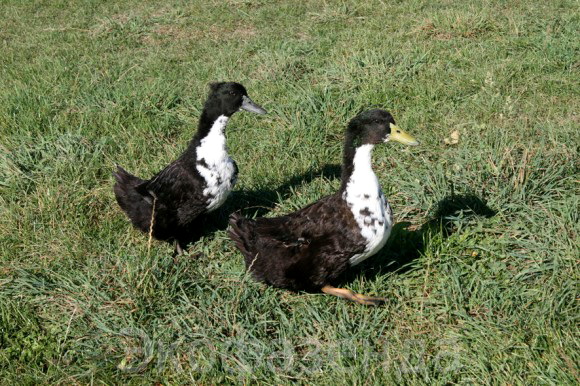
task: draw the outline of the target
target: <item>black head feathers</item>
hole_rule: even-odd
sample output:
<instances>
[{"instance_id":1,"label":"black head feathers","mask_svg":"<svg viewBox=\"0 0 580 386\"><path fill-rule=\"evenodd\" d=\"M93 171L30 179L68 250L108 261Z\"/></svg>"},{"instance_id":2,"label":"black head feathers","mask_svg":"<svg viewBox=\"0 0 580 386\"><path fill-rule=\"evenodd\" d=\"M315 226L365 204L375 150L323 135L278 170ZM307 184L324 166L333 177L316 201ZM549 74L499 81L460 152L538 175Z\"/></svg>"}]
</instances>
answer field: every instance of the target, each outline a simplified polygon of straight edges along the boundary
<instances>
[{"instance_id":1,"label":"black head feathers","mask_svg":"<svg viewBox=\"0 0 580 386\"><path fill-rule=\"evenodd\" d=\"M263 108L255 103L250 99L244 86L235 82L215 82L209 84L210 91L205 106L207 110L217 116L222 115L229 117L241 109L260 114L265 114L266 112Z\"/></svg>"},{"instance_id":2,"label":"black head feathers","mask_svg":"<svg viewBox=\"0 0 580 386\"><path fill-rule=\"evenodd\" d=\"M378 109L364 111L359 114L350 121L348 125L346 139L351 142L352 146L357 147L366 144L378 144L387 141L391 130L391 125L395 125L395 121L390 113L384 110Z\"/></svg>"},{"instance_id":3,"label":"black head feathers","mask_svg":"<svg viewBox=\"0 0 580 386\"><path fill-rule=\"evenodd\" d=\"M349 122L346 135L346 141L353 147L357 147L366 144L377 144L393 140L408 145L417 145L418 143L415 139L397 126L394 119L390 113L381 109L372 109L360 113Z\"/></svg>"}]
</instances>

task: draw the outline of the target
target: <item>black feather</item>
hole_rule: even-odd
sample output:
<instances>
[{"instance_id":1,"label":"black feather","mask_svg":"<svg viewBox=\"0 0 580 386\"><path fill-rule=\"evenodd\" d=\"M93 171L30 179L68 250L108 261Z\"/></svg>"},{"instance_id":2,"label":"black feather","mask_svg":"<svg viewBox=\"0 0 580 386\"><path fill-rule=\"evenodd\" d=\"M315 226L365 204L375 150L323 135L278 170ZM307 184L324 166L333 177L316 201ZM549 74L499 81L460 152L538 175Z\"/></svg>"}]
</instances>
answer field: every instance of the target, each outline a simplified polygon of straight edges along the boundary
<instances>
[{"instance_id":1,"label":"black feather","mask_svg":"<svg viewBox=\"0 0 580 386\"><path fill-rule=\"evenodd\" d=\"M132 175L119 166L114 174L116 180L114 190L117 201L135 227L148 234L151 228L153 237L170 242L176 240L182 248L199 236L204 225L199 217L208 211L208 204L211 198L205 195L206 182L197 169L200 161L197 160L197 149L203 139L209 132L215 121L221 116L230 116L240 109L242 97L247 94L245 89L241 84L220 82L210 85L211 91L202 111L197 132L186 150L181 156L150 179L144 180ZM233 179L237 176L237 168L234 164L234 174ZM155 210L154 217L152 214L153 206Z\"/></svg>"},{"instance_id":2,"label":"black feather","mask_svg":"<svg viewBox=\"0 0 580 386\"><path fill-rule=\"evenodd\" d=\"M285 216L270 218L247 219L237 214L230 216L229 236L244 256L246 267L256 279L274 286L288 289L313 291L331 283L350 267L350 258L365 251L366 241L343 195L353 170L353 159L356 147L362 144L383 142L388 134L389 123L394 123L392 116L384 110L372 110L360 114L351 121L348 127L345 139L341 189L335 194L324 198L300 210Z\"/></svg>"},{"instance_id":3,"label":"black feather","mask_svg":"<svg viewBox=\"0 0 580 386\"><path fill-rule=\"evenodd\" d=\"M349 259L352 255L362 252L365 247L365 241L359 233L357 224L341 196L337 194L326 197L311 205L289 215L275 218L260 218L253 220L244 218L236 214L231 216L229 235L244 256L246 265L257 280L279 287L295 290L317 290L338 277L349 267Z\"/></svg>"}]
</instances>

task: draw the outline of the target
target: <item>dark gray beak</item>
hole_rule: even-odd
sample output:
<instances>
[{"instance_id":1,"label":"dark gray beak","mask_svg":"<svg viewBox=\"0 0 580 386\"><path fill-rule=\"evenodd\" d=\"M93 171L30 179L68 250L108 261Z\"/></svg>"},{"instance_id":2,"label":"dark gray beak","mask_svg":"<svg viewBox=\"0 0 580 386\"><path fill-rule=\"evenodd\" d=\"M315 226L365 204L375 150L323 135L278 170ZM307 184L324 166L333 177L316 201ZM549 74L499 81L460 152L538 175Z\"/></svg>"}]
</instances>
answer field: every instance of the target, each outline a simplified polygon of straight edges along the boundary
<instances>
[{"instance_id":1,"label":"dark gray beak","mask_svg":"<svg viewBox=\"0 0 580 386\"><path fill-rule=\"evenodd\" d=\"M242 104L240 108L246 111L255 113L260 114L265 114L268 112L260 106L254 102L247 96L243 96Z\"/></svg>"}]
</instances>

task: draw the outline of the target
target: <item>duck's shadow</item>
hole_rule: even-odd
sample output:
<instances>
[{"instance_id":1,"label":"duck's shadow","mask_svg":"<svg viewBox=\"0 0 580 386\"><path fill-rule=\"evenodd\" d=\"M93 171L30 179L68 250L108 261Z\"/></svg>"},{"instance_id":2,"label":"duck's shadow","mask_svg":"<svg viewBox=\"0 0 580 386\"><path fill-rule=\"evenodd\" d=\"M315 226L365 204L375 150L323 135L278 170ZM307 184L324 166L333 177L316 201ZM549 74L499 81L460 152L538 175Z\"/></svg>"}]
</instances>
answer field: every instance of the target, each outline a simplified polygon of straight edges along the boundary
<instances>
[{"instance_id":1,"label":"duck's shadow","mask_svg":"<svg viewBox=\"0 0 580 386\"><path fill-rule=\"evenodd\" d=\"M430 241L436 238L444 239L450 236L456 229L457 221L465 221L476 216L488 218L494 216L497 212L490 208L483 199L472 193L456 195L452 194L439 201L429 220L419 227L415 228L408 222L397 223L393 228L388 243L384 249L375 256L370 258L359 266L347 272L340 280L340 284L351 282L358 276L362 274L367 279L371 279L380 274L396 271L403 272L410 268L411 262L421 256L425 251Z\"/></svg>"},{"instance_id":2,"label":"duck's shadow","mask_svg":"<svg viewBox=\"0 0 580 386\"><path fill-rule=\"evenodd\" d=\"M223 230L227 228L230 214L238 211L243 215L247 217L260 217L265 215L272 210L275 204L286 198L292 192L292 188L312 182L314 179L322 177L332 179L340 178L341 172L341 165L330 164L318 169L312 169L291 178L275 188L269 189L245 190L234 191L224 205L218 210L205 215L203 219L204 225L201 232L196 235L189 241L190 247L200 238L204 236L208 236L219 230Z\"/></svg>"},{"instance_id":3,"label":"duck's shadow","mask_svg":"<svg viewBox=\"0 0 580 386\"><path fill-rule=\"evenodd\" d=\"M411 262L421 256L425 251L430 241L437 237L444 239L450 236L456 229L457 221L467 221L471 218L479 216L489 218L495 215L496 211L490 208L484 199L473 193L455 194L453 187L450 194L438 202L429 220L418 227L414 227L408 222L397 223L393 228L388 242L383 250L355 268L350 270L338 280L341 284L351 282L362 273L366 279L371 279L380 274L396 271L403 272L411 266ZM318 169L313 169L289 179L275 188L269 189L245 190L235 191L222 208L205 216L203 230L190 242L192 243L219 230L227 229L230 214L238 211L243 215L249 217L261 217L271 211L275 204L289 195L294 187L309 183L317 178L324 177L330 179L340 178L341 172L341 165L331 164ZM468 187L461 191L469 191Z\"/></svg>"}]
</instances>

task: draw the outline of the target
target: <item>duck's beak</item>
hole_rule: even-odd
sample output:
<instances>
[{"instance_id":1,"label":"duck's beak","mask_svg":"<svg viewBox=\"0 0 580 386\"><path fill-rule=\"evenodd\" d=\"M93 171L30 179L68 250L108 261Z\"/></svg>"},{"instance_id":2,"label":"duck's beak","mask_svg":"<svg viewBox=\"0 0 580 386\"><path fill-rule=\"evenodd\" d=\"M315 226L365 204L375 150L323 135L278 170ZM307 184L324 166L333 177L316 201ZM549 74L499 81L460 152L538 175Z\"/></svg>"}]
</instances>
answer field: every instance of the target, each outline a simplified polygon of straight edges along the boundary
<instances>
[{"instance_id":1,"label":"duck's beak","mask_svg":"<svg viewBox=\"0 0 580 386\"><path fill-rule=\"evenodd\" d=\"M255 113L260 114L265 114L268 112L260 106L254 102L247 96L244 95L242 98L242 104L240 108L246 111Z\"/></svg>"},{"instance_id":2,"label":"duck's beak","mask_svg":"<svg viewBox=\"0 0 580 386\"><path fill-rule=\"evenodd\" d=\"M404 131L397 126L391 123L390 125L391 131L390 135L389 140L394 141L396 141L406 145L415 146L419 145L419 143L415 138Z\"/></svg>"}]
</instances>

